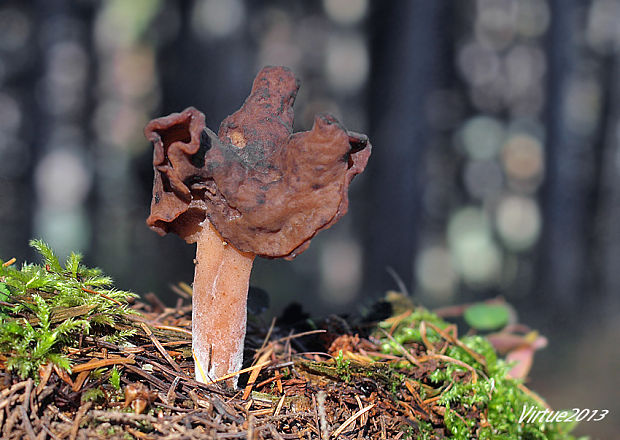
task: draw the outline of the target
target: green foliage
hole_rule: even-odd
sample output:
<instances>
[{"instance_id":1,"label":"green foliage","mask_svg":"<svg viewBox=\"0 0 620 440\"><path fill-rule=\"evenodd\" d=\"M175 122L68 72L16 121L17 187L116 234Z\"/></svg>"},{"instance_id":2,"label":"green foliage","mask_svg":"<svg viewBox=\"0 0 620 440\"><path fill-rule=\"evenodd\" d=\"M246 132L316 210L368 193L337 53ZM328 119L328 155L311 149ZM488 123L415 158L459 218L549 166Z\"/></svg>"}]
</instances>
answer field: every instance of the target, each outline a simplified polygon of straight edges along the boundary
<instances>
[{"instance_id":1,"label":"green foliage","mask_svg":"<svg viewBox=\"0 0 620 440\"><path fill-rule=\"evenodd\" d=\"M479 330L491 330L498 329L505 326L508 323L510 314L508 307L503 304L490 304L480 303L467 308L464 313L464 320L472 327Z\"/></svg>"},{"instance_id":2,"label":"green foliage","mask_svg":"<svg viewBox=\"0 0 620 440\"><path fill-rule=\"evenodd\" d=\"M131 335L132 330L116 330L115 325L121 317L134 313L129 307L128 301L136 295L132 293L114 289L110 278L102 274L100 269L83 267L80 254L72 253L63 266L51 248L41 240L33 240L29 243L39 252L43 260L43 265L25 263L19 269L0 260L0 352L6 359L6 367L24 377L30 376L37 379L39 366L52 363L66 370L70 370L70 361L64 353L64 348L76 345L80 334L93 334L115 338L122 338Z\"/></svg>"},{"instance_id":3,"label":"green foliage","mask_svg":"<svg viewBox=\"0 0 620 440\"><path fill-rule=\"evenodd\" d=\"M343 354L342 350L340 350L338 355L335 359L336 366L336 370L341 378L347 383L351 380L351 373L349 369L350 365L350 360L345 360Z\"/></svg>"},{"instance_id":4,"label":"green foliage","mask_svg":"<svg viewBox=\"0 0 620 440\"><path fill-rule=\"evenodd\" d=\"M574 440L569 432L573 427L564 423L528 422L519 420L524 408L534 407L538 410L544 409L543 404L523 387L521 381L508 376L509 366L503 359L499 358L488 340L478 335L461 337L458 344L447 340L430 325L443 331L447 329L449 324L427 310L419 307L403 318L387 320L379 324L379 328L393 330L391 339L382 331L375 332L382 350L386 354L402 356L404 348L420 357L434 354L425 344L431 344L436 347L447 345L441 361L436 369L425 376L411 374L417 367L409 362L395 361L392 365L412 382L417 382L420 390L425 390L433 396L439 396L436 404L445 407L443 421L451 439L460 440L472 439L533 440ZM436 438L432 423L420 421L416 428L410 429L408 433L412 438Z\"/></svg>"},{"instance_id":5,"label":"green foliage","mask_svg":"<svg viewBox=\"0 0 620 440\"><path fill-rule=\"evenodd\" d=\"M81 396L81 400L82 402L86 402L90 401L95 403L100 402L101 402L105 399L105 395L104 391L99 388L92 388L83 392Z\"/></svg>"},{"instance_id":6,"label":"green foliage","mask_svg":"<svg viewBox=\"0 0 620 440\"><path fill-rule=\"evenodd\" d=\"M121 376L119 371L115 366L111 371L110 378L109 376L109 381L112 386L116 391L120 391L121 387Z\"/></svg>"}]
</instances>

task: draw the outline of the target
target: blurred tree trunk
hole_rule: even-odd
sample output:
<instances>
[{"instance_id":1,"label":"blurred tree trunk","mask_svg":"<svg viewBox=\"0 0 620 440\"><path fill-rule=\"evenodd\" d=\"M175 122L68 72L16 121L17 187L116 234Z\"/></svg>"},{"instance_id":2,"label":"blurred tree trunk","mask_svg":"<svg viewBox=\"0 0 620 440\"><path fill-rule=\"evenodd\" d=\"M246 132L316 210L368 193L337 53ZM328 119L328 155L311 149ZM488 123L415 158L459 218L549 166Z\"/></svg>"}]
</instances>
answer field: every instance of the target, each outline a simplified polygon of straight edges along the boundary
<instances>
[{"instance_id":1,"label":"blurred tree trunk","mask_svg":"<svg viewBox=\"0 0 620 440\"><path fill-rule=\"evenodd\" d=\"M600 168L598 192L598 211L592 215L597 222L595 225L596 237L593 253L596 257L593 262L596 268L593 274L596 278L597 295L612 305L608 310L616 310L620 303L620 298L618 294L620 290L620 56L618 52L607 56L604 62L603 72L604 76L603 87L605 104L603 109L599 134L602 152L600 156Z\"/></svg>"},{"instance_id":2,"label":"blurred tree trunk","mask_svg":"<svg viewBox=\"0 0 620 440\"><path fill-rule=\"evenodd\" d=\"M192 12L196 1L184 1L178 3L180 22L176 36L172 38L158 51L158 67L161 77L162 103L162 114L181 111L190 104L205 113L207 125L217 133L220 121L239 108L249 93L252 81L258 69L253 69L255 58L252 47L248 42L247 31L236 32L230 36L205 38L196 34L192 27ZM253 12L247 11L249 17Z\"/></svg>"},{"instance_id":3,"label":"blurred tree trunk","mask_svg":"<svg viewBox=\"0 0 620 440\"><path fill-rule=\"evenodd\" d=\"M550 5L552 18L547 40L548 66L548 96L545 119L547 129L546 162L546 176L542 191L544 222L541 244L541 260L538 266L538 278L542 294L538 295L557 305L559 311L576 306L580 293L586 288L584 274L588 269L587 252L590 232L588 218L591 214L588 210L588 198L593 179L594 149L588 139L572 130L569 119L569 99L570 88L575 78L578 60L577 43L573 30L578 4L575 0L551 0Z\"/></svg>"},{"instance_id":4,"label":"blurred tree trunk","mask_svg":"<svg viewBox=\"0 0 620 440\"><path fill-rule=\"evenodd\" d=\"M414 284L413 262L421 224L421 203L424 187L425 157L430 135L425 110L428 96L437 84L451 24L449 20L450 2L417 0L375 3L370 22L372 26L371 54L372 62L370 92L370 136L376 151L382 150L383 154L375 154L369 164L367 183L368 193L365 239L364 286L374 294L394 285L385 268L392 267L409 288Z\"/></svg>"}]
</instances>

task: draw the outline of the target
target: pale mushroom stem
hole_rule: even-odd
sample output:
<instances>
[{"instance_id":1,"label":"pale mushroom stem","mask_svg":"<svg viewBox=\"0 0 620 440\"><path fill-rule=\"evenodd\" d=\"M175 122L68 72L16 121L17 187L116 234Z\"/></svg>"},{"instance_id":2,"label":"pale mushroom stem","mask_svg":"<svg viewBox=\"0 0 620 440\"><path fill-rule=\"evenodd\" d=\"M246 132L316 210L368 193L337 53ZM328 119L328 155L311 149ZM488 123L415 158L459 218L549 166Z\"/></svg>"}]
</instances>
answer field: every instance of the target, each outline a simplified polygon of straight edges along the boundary
<instances>
[{"instance_id":1,"label":"pale mushroom stem","mask_svg":"<svg viewBox=\"0 0 620 440\"><path fill-rule=\"evenodd\" d=\"M209 221L205 220L196 241L197 247L195 272L193 288L192 327L192 346L195 365L195 375L197 381L206 383L241 369L243 358L243 347L246 330L247 310L247 299L250 273L255 255L240 251L230 244L226 243ZM228 383L234 387L237 381L236 377Z\"/></svg>"}]
</instances>

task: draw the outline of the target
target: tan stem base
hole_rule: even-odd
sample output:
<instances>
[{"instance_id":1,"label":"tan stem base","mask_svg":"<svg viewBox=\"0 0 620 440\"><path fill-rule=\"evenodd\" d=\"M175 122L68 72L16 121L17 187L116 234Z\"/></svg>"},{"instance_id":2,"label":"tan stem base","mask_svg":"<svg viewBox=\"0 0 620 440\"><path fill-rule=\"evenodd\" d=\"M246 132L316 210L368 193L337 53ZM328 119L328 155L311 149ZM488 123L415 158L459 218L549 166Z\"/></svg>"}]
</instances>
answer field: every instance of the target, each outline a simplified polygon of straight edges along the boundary
<instances>
[{"instance_id":1,"label":"tan stem base","mask_svg":"<svg viewBox=\"0 0 620 440\"><path fill-rule=\"evenodd\" d=\"M196 381L209 382L229 373L237 371L242 368L243 354L243 347L246 329L247 311L247 296L250 273L255 255L241 252L225 242L209 221L205 220L203 227L197 239L196 268L193 287L192 312L192 344L195 363L195 371ZM228 384L236 387L236 379Z\"/></svg>"}]
</instances>

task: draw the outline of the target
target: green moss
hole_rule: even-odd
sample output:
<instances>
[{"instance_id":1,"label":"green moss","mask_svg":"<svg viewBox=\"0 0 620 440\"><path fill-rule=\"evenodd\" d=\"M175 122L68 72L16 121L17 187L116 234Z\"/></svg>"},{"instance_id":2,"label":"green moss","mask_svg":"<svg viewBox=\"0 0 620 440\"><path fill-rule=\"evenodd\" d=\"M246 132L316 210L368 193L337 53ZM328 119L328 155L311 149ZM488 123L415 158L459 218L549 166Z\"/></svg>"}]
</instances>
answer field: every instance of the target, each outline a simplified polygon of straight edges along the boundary
<instances>
[{"instance_id":1,"label":"green moss","mask_svg":"<svg viewBox=\"0 0 620 440\"><path fill-rule=\"evenodd\" d=\"M532 440L571 440L575 438L568 432L574 427L563 423L527 422L519 420L524 408L536 407L538 411L544 409L543 404L522 386L521 381L508 376L509 365L497 355L489 341L481 335L460 337L460 343L449 343L438 364L438 368L421 378L415 379L414 370L419 367L410 362L394 361L392 367L413 382L417 382L421 391L432 387L429 394L441 397L434 403L445 408L443 419L445 430L449 438L457 440L473 439ZM428 352L424 342L432 344L446 343L443 335L433 329L431 324L443 331L450 325L425 309L419 308L397 322L395 329L393 319L380 323L378 327L385 330L374 333L382 350L386 354L402 356L404 347L419 358L435 353ZM409 428L408 434L415 438L436 438L434 430L439 427L423 421L417 421L417 428ZM388 328L393 330L391 339L384 332Z\"/></svg>"},{"instance_id":2,"label":"green moss","mask_svg":"<svg viewBox=\"0 0 620 440\"><path fill-rule=\"evenodd\" d=\"M351 378L350 364L350 360L346 360L344 359L342 350L340 350L338 356L335 358L336 370L342 380L346 383L350 382Z\"/></svg>"},{"instance_id":3,"label":"green moss","mask_svg":"<svg viewBox=\"0 0 620 440\"><path fill-rule=\"evenodd\" d=\"M113 289L111 279L95 268L88 268L81 264L80 254L72 253L63 266L50 247L40 240L32 240L30 244L39 252L43 260L42 264L23 264L19 269L0 259L0 354L6 358L6 368L14 371L24 378L30 376L38 380L38 368L50 362L66 370L70 370L70 362L64 348L77 345L80 335L94 334L105 339L122 339L134 333L134 329L118 324L123 317L134 312L129 308L128 301L137 295L130 292Z\"/></svg>"},{"instance_id":4,"label":"green moss","mask_svg":"<svg viewBox=\"0 0 620 440\"><path fill-rule=\"evenodd\" d=\"M104 391L99 388L92 388L83 392L81 396L81 401L86 402L90 401L94 403L100 403L104 401L105 395Z\"/></svg>"},{"instance_id":5,"label":"green moss","mask_svg":"<svg viewBox=\"0 0 620 440\"><path fill-rule=\"evenodd\" d=\"M119 371L116 367L116 366L112 368L111 373L109 379L109 381L112 386L116 391L120 391L121 387L121 376Z\"/></svg>"}]
</instances>

